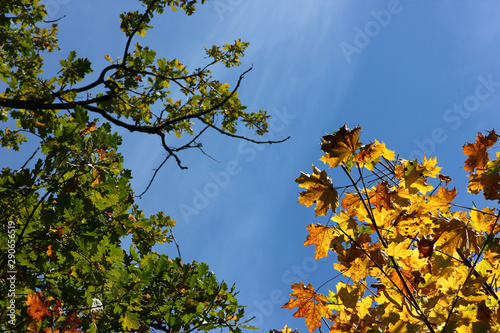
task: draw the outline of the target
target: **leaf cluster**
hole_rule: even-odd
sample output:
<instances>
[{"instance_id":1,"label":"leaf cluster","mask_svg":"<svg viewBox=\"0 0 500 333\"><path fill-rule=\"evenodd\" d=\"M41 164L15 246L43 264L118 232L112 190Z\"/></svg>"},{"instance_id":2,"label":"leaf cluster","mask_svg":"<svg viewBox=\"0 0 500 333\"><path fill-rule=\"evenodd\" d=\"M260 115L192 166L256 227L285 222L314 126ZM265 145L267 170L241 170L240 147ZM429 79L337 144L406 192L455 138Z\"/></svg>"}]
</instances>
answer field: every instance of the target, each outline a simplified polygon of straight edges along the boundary
<instances>
[{"instance_id":1,"label":"leaf cluster","mask_svg":"<svg viewBox=\"0 0 500 333\"><path fill-rule=\"evenodd\" d=\"M305 317L310 332L326 324L330 332L500 332L500 311L498 295L498 286L500 258L500 236L499 213L493 208L464 207L453 204L458 192L449 186L451 178L440 173L436 158L412 161L395 158L395 154L377 141L364 145L360 140L361 127L350 129L344 125L337 132L323 137L321 145L324 155L320 160L332 168L340 168L350 184L336 188L326 172L313 166L313 174L302 173L295 181L306 191L300 193L299 202L309 207L315 203L315 216L326 216L329 211L332 215L326 224L311 224L307 227L309 234L303 245L316 245L315 259L319 259L332 254L336 259L333 268L346 278L337 283L335 290L323 294L309 284L306 288L303 282L293 284L291 298L283 307L291 309L298 307L293 317ZM479 133L475 143L466 144L463 149L468 158L463 169L470 172L469 191L476 193L482 191L486 199L497 201L500 188L498 152L495 160L490 160L488 152L499 139L493 130L486 136Z\"/></svg>"}]
</instances>

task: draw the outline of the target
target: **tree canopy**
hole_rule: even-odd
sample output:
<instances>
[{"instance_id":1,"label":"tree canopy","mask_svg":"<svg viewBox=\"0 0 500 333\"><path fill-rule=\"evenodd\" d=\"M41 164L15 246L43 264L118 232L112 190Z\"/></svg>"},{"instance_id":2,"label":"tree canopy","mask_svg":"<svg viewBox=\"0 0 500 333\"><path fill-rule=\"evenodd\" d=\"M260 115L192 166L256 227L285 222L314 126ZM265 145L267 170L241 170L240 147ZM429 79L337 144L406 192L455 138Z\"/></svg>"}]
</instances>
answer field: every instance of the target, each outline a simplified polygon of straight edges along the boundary
<instances>
[{"instance_id":1,"label":"tree canopy","mask_svg":"<svg viewBox=\"0 0 500 333\"><path fill-rule=\"evenodd\" d=\"M96 72L89 59L79 58L75 50L61 56L60 69L55 73L47 72L43 57L48 53L61 53L58 44L58 20L47 21L45 7L37 0L7 0L0 5L0 77L6 88L0 92L0 119L10 125L0 130L1 148L17 151L25 157L25 163L17 169L3 168L0 177L0 219L3 228L0 244L2 250L0 287L3 297L0 301L0 330L46 332L166 331L171 332L210 331L217 328L226 328L237 332L246 327L243 308L237 301L235 287L217 279L206 263L183 262L180 256L173 258L151 251L154 244L169 243L178 247L172 232L175 221L162 211L147 217L135 202L135 196L130 184L132 172L123 167L124 159L120 152L121 137L113 131L118 127L144 134L157 136L167 155L156 171L171 157L180 168L186 168L178 154L183 150L201 147L197 141L206 130L254 142L258 141L237 134L239 121L259 135L268 132L267 111L248 112L239 100L237 90L244 76L251 68L244 70L233 87L212 77L210 68L218 64L230 68L239 66L248 43L240 40L219 46L206 47L207 65L190 71L179 59L168 60L158 56L152 47L139 44L133 37L146 35L154 16L170 10L194 14L198 1L174 0L142 0L143 11L121 12L119 25L126 37L122 57L115 59L103 54L110 64ZM173 144L175 136L190 138L180 145ZM22 143L35 142L36 151L28 151ZM127 236L133 243L125 250L121 242Z\"/></svg>"},{"instance_id":2,"label":"tree canopy","mask_svg":"<svg viewBox=\"0 0 500 333\"><path fill-rule=\"evenodd\" d=\"M452 178L440 173L436 158L413 160L397 159L395 153L378 141L365 144L361 142L361 126L349 129L345 125L333 133L322 137L321 148L324 154L320 159L332 169L340 169L342 173L334 178L314 165L312 174L303 172L295 180L303 190L299 196L299 203L309 207L314 205L315 217L328 216L326 223L308 224L307 229L309 233L304 245L314 245L316 260L333 255L335 274L332 279L317 287L302 282L292 284L291 298L282 308L295 309L294 317L304 317L310 333L325 326L331 332L500 332L500 312L498 290L500 255L500 233L499 212L494 208L466 207L457 203L457 189L451 187ZM467 157L464 168L469 174L468 191L474 194L482 193L484 198L496 204L500 199L500 152L491 158L488 152L498 141L499 137L493 129L486 135L478 132L476 141L463 146L463 151ZM333 290L323 291L327 282L342 277ZM286 326L281 332L291 333L291 329ZM343 173L347 185L340 185Z\"/></svg>"}]
</instances>

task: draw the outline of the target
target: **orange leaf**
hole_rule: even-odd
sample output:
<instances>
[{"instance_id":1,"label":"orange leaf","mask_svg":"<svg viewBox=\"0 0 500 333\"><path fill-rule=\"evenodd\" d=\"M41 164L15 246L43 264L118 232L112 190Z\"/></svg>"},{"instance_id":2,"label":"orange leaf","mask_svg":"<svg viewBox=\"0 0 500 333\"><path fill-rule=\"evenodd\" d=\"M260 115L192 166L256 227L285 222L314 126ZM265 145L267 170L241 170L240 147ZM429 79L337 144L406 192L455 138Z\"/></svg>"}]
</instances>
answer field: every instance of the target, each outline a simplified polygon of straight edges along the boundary
<instances>
[{"instance_id":1,"label":"orange leaf","mask_svg":"<svg viewBox=\"0 0 500 333\"><path fill-rule=\"evenodd\" d=\"M303 282L292 284L293 294L289 294L293 297L281 307L291 309L298 306L298 310L293 315L295 318L300 317L304 317L308 326L309 331L312 332L317 328L321 326L321 318L326 317L330 312L326 305L327 299L324 295L318 294L315 292L310 283L306 288Z\"/></svg>"},{"instance_id":2,"label":"orange leaf","mask_svg":"<svg viewBox=\"0 0 500 333\"><path fill-rule=\"evenodd\" d=\"M395 191L389 188L387 179L383 181L378 183L377 184L376 188L371 190L368 192L369 196L369 202L374 205L376 209L380 212L383 207L387 210L394 208L391 200L395 193Z\"/></svg>"},{"instance_id":3,"label":"orange leaf","mask_svg":"<svg viewBox=\"0 0 500 333\"><path fill-rule=\"evenodd\" d=\"M475 173L468 176L471 178L468 184L468 189L471 193L476 194L482 190L484 198L488 200L500 200L500 174L491 174L484 172L479 174Z\"/></svg>"},{"instance_id":4,"label":"orange leaf","mask_svg":"<svg viewBox=\"0 0 500 333\"><path fill-rule=\"evenodd\" d=\"M476 139L476 143L469 143L463 146L463 152L468 158L465 163L464 169L472 173L474 169L483 170L488 162L489 158L487 151L487 149L491 147L496 143L498 139L496 135L494 130L490 131L488 136L484 136L482 133L478 133Z\"/></svg>"},{"instance_id":5,"label":"orange leaf","mask_svg":"<svg viewBox=\"0 0 500 333\"><path fill-rule=\"evenodd\" d=\"M332 135L323 136L322 141L321 148L326 154L319 160L329 164L331 168L338 166L339 164L348 162L355 153L356 155L356 150L361 147L362 144L359 139L361 131L361 127L357 126L353 129L350 129L345 125Z\"/></svg>"},{"instance_id":6,"label":"orange leaf","mask_svg":"<svg viewBox=\"0 0 500 333\"><path fill-rule=\"evenodd\" d=\"M317 260L321 258L326 257L332 240L334 236L334 229L320 224L317 225L311 224L307 226L307 228L310 234L307 237L306 241L304 242L304 246L311 245L316 245L315 259Z\"/></svg>"},{"instance_id":7,"label":"orange leaf","mask_svg":"<svg viewBox=\"0 0 500 333\"><path fill-rule=\"evenodd\" d=\"M91 132L96 130L95 124L96 125L94 121L93 121L89 123L81 133L83 135L89 134Z\"/></svg>"},{"instance_id":8,"label":"orange leaf","mask_svg":"<svg viewBox=\"0 0 500 333\"><path fill-rule=\"evenodd\" d=\"M24 302L29 306L27 311L29 316L35 320L40 321L46 318L52 317L51 313L48 309L48 305L44 302L40 296L42 294L39 292L33 294L27 295L27 301Z\"/></svg>"},{"instance_id":9,"label":"orange leaf","mask_svg":"<svg viewBox=\"0 0 500 333\"><path fill-rule=\"evenodd\" d=\"M47 250L46 253L46 254L48 257L53 256L51 255L55 253L52 249L52 245L49 245Z\"/></svg>"},{"instance_id":10,"label":"orange leaf","mask_svg":"<svg viewBox=\"0 0 500 333\"><path fill-rule=\"evenodd\" d=\"M298 202L307 206L308 207L315 203L316 203L315 211L317 216L326 216L328 209L335 210L338 204L339 194L333 187L332 182L330 177L328 177L325 171L321 171L313 165L313 174L309 174L302 172L300 177L296 178L296 181L300 187L306 188L307 190L300 193Z\"/></svg>"},{"instance_id":11,"label":"orange leaf","mask_svg":"<svg viewBox=\"0 0 500 333\"><path fill-rule=\"evenodd\" d=\"M77 315L75 312L71 312L67 317L65 321L62 323L61 328L65 333L78 333L82 332L81 330L77 330L78 325L80 324L81 320Z\"/></svg>"}]
</instances>

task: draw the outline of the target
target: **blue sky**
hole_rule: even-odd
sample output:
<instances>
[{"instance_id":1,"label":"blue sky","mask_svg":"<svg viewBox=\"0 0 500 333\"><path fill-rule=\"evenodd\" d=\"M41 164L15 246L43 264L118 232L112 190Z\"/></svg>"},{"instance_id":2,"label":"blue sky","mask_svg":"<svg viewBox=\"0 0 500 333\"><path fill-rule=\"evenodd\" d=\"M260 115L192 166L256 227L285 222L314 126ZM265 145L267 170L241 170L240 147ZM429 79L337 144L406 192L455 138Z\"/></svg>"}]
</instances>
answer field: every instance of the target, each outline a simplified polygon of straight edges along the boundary
<instances>
[{"instance_id":1,"label":"blue sky","mask_svg":"<svg viewBox=\"0 0 500 333\"><path fill-rule=\"evenodd\" d=\"M265 332L272 328L281 329L284 325L306 331L304 318L294 319L290 310L280 308L287 301L291 283L302 281L316 287L336 275L330 258L318 263L313 260L314 246L303 247L309 223L328 223L327 218L314 218L314 211L297 203L299 189L294 181L301 171L311 173L311 163L324 170L319 147L320 136L338 129L346 122L349 128L359 124L363 129L362 142L378 139L405 158L437 157L443 173L455 178L458 192L465 195L465 173L461 168L465 159L460 147L467 141L474 141L476 133L498 127L500 100L500 69L498 62L500 40L499 3L495 1L340 1L319 0L307 2L294 0L209 0L192 17L168 12L153 21L154 28L146 37L135 40L154 49L160 57L176 58L193 69L205 64L202 47L242 39L251 43L241 68L214 70L214 77L234 85L242 72L253 65L253 70L245 76L238 95L250 110L266 109L275 116L268 138L277 140L289 136L290 140L281 144L260 146L211 133L203 138L204 151L218 161L193 150L179 156L188 170L180 170L172 159L165 165L147 194L138 203L148 214L163 210L178 222L175 233L184 261L206 261L219 278L238 286L240 303L247 305L247 314L256 316L255 325ZM62 54L52 59L56 62L72 50L92 61L95 76L105 64L104 54L115 58L123 53L124 38L119 30L118 13L137 7L135 1L104 1L46 0L52 19L66 15L60 22ZM121 131L125 138L123 149L127 167L133 170L135 193L142 192L156 167L165 156L158 140ZM156 251L176 254L173 248L161 246ZM322 288L335 289L334 280Z\"/></svg>"}]
</instances>

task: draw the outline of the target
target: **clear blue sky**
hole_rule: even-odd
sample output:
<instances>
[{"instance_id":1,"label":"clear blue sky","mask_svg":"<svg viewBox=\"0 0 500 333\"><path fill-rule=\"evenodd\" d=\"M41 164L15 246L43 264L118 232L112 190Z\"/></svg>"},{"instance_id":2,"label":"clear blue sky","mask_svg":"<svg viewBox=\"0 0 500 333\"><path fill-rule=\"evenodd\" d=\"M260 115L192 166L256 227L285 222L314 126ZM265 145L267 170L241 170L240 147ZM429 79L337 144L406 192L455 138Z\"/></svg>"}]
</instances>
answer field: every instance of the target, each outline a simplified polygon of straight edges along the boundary
<instances>
[{"instance_id":1,"label":"clear blue sky","mask_svg":"<svg viewBox=\"0 0 500 333\"><path fill-rule=\"evenodd\" d=\"M309 223L327 223L327 218L315 218L313 210L297 204L299 189L294 181L301 171L311 172L311 163L324 169L318 144L322 135L336 130L346 122L350 128L358 124L363 127L362 142L378 139L405 158L437 157L443 173L456 179L458 192L464 194L465 173L461 168L465 159L460 149L466 141L474 141L476 132L498 128L500 100L500 69L498 62L500 43L499 3L495 1L375 1L319 0L306 2L295 0L209 0L191 18L179 13L167 12L153 21L154 29L144 38L136 40L155 49L160 57L176 58L193 69L205 64L202 46L242 39L251 43L242 68L214 70L214 76L234 86L240 73L253 65L253 69L244 80L238 95L250 109L266 109L275 116L268 139L292 137L283 144L258 146L212 133L202 139L204 148L217 162L195 150L179 156L189 170L180 171L173 159L164 167L146 196L137 202L148 214L162 210L178 221L175 234L185 261L197 260L207 262L219 278L238 286L240 302L248 306L247 314L256 316L255 325L265 332L272 328L281 329L285 325L307 332L303 318L294 319L290 310L280 308L287 301L291 283L302 281L316 287L336 275L330 258L318 263L313 260L314 246L303 247ZM72 49L93 62L95 74L105 65L104 54L116 57L122 55L124 39L119 29L118 13L137 6L133 0L107 1L46 0L53 19L66 14L60 22L62 54L64 58ZM133 186L138 194L145 188L154 169L165 156L158 140L122 132L126 138L123 147L127 167L133 170ZM161 246L156 251L176 254L173 248ZM335 280L322 288L335 289Z\"/></svg>"}]
</instances>

